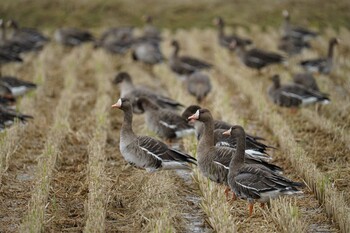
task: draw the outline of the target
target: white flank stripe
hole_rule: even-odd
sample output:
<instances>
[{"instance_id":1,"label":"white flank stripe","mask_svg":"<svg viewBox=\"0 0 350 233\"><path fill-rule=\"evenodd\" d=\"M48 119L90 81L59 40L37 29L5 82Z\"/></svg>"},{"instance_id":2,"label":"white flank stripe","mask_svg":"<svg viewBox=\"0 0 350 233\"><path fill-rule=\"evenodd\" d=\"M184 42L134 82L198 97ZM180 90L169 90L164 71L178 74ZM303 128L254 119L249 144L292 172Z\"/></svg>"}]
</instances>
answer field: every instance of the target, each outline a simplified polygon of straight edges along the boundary
<instances>
[{"instance_id":1,"label":"white flank stripe","mask_svg":"<svg viewBox=\"0 0 350 233\"><path fill-rule=\"evenodd\" d=\"M221 163L217 162L218 161L213 161L214 163L220 166L225 168L225 169L229 170L229 167L226 166Z\"/></svg>"},{"instance_id":2,"label":"white flank stripe","mask_svg":"<svg viewBox=\"0 0 350 233\"><path fill-rule=\"evenodd\" d=\"M9 88L11 89L11 92L15 97L18 96L24 95L28 90L28 88L24 86L19 86L17 87L13 87Z\"/></svg>"},{"instance_id":3,"label":"white flank stripe","mask_svg":"<svg viewBox=\"0 0 350 233\"><path fill-rule=\"evenodd\" d=\"M168 128L172 129L176 129L178 127L175 125L171 125L163 121L159 121L160 123L161 124Z\"/></svg>"},{"instance_id":4,"label":"white flank stripe","mask_svg":"<svg viewBox=\"0 0 350 233\"><path fill-rule=\"evenodd\" d=\"M191 134L195 133L195 130L193 129L185 129L187 130L176 131L175 133L177 138L178 138Z\"/></svg>"},{"instance_id":5,"label":"white flank stripe","mask_svg":"<svg viewBox=\"0 0 350 233\"><path fill-rule=\"evenodd\" d=\"M160 157L146 149L147 148L139 147L148 154L149 154L157 159L162 161L162 159Z\"/></svg>"}]
</instances>

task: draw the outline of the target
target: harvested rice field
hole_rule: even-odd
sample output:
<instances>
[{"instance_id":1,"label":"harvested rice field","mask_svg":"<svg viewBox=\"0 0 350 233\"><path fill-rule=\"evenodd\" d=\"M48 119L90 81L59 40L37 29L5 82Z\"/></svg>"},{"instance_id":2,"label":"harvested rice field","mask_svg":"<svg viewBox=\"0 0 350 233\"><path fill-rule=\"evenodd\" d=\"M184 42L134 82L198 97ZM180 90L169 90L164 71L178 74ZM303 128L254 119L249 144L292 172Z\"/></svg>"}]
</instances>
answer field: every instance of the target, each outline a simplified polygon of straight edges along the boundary
<instances>
[{"instance_id":1,"label":"harvested rice field","mask_svg":"<svg viewBox=\"0 0 350 233\"><path fill-rule=\"evenodd\" d=\"M209 27L162 28L160 48L165 58L161 63L151 66L134 61L130 49L124 54L111 54L88 43L73 47L65 47L54 41L54 27L40 30L51 38L41 51L28 52L22 56L23 62L7 64L1 67L1 75L11 75L37 84L37 89L17 99L16 109L33 117L24 124L18 121L0 133L0 232L219 232L350 232L350 61L350 31L346 28L324 27L320 35L311 41L312 49L305 49L300 53L287 59L288 63L271 65L258 72L245 66L234 52L219 45L217 28ZM124 159L119 149L123 112L110 107L121 97L120 88L112 82L119 72L128 72L136 84L148 86L186 106L197 103L196 99L187 92L185 81L170 69L169 62L173 50L171 43L174 38L181 44L180 54L198 58L212 64L212 68L203 72L210 77L212 90L200 104L202 108L209 109L214 118L243 126L247 132L263 137L265 143L276 148L268 151L272 158L271 162L283 168L285 177L306 184L300 189L304 194L282 197L272 200L269 208L255 204L253 214L249 215L247 200L240 199L233 201L227 200L224 193L225 187L205 178L195 165L189 170L165 170L150 172L128 164ZM321 91L329 94L331 102L325 106L317 104L299 108L295 111L274 105L267 95L271 75L279 74L283 83L290 81L293 74L303 71L298 63L302 60L326 55L329 38L338 37L341 42L336 46L331 74L314 74ZM255 47L280 53L276 44L281 35L278 27L272 24L263 27L256 22L235 27L236 34L252 39ZM181 139L165 143L196 157L198 141L193 133ZM158 138L146 125L144 115L133 114L133 130L138 135L146 135ZM101 35L106 27L94 25L89 28L95 36ZM137 36L143 31L141 27L135 29ZM13 6L7 2L9 10Z\"/></svg>"}]
</instances>

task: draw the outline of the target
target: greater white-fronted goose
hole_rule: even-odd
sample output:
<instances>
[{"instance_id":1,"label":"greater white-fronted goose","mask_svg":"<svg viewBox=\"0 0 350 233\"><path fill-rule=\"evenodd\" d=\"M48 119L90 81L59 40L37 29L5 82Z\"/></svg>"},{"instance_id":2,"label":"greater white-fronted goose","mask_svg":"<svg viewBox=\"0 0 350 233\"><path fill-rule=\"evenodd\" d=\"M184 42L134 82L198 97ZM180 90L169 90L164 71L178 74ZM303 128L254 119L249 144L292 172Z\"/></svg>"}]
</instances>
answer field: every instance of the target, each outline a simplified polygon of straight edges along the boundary
<instances>
[{"instance_id":1,"label":"greater white-fronted goose","mask_svg":"<svg viewBox=\"0 0 350 233\"><path fill-rule=\"evenodd\" d=\"M209 76L203 73L199 72L195 72L189 76L186 80L187 89L189 93L195 97L198 103L201 103L204 98L208 95L212 88L212 87Z\"/></svg>"},{"instance_id":2,"label":"greater white-fronted goose","mask_svg":"<svg viewBox=\"0 0 350 233\"><path fill-rule=\"evenodd\" d=\"M19 27L19 23L14 20L10 20L7 22L9 29L13 31L12 32L9 37L9 40L18 42L22 48L28 48L23 50L25 53L25 51L36 50L40 50L50 39L46 36L36 29L32 28L23 28Z\"/></svg>"},{"instance_id":3,"label":"greater white-fronted goose","mask_svg":"<svg viewBox=\"0 0 350 233\"><path fill-rule=\"evenodd\" d=\"M142 38L138 40L133 44L132 49L132 56L133 60L142 62L149 65L152 65L160 63L164 60L164 57L161 51L159 43L157 42Z\"/></svg>"},{"instance_id":4,"label":"greater white-fronted goose","mask_svg":"<svg viewBox=\"0 0 350 233\"><path fill-rule=\"evenodd\" d=\"M179 56L180 45L179 45L178 41L174 40L170 43L174 48L174 50L169 60L169 64L172 71L180 75L188 75L193 73L196 71L203 69L208 69L212 67L212 64L206 62L198 59L187 56Z\"/></svg>"},{"instance_id":5,"label":"greater white-fronted goose","mask_svg":"<svg viewBox=\"0 0 350 233\"><path fill-rule=\"evenodd\" d=\"M249 204L249 214L252 215L254 202L256 201L262 203L269 203L270 200L282 195L290 195L303 193L296 188L298 187L302 187L303 183L295 182L275 173L273 173L264 167L246 163L245 150L245 134L244 130L241 126L235 125L224 134L233 134L237 135L237 148L229 164L228 183L235 196L248 200Z\"/></svg>"},{"instance_id":6,"label":"greater white-fronted goose","mask_svg":"<svg viewBox=\"0 0 350 233\"><path fill-rule=\"evenodd\" d=\"M198 165L199 169L204 176L215 182L223 184L227 184L228 169L231 159L234 154L236 150L232 148L226 147L219 147L215 146L214 141L214 126L213 119L209 110L205 109L198 109L197 112L188 118L189 120L193 119L194 120L201 121L204 125L204 131L202 136L200 137L197 148L197 157ZM254 158L246 154L246 158L245 162L248 164L254 164L259 167L260 166L273 172L281 172L281 168L275 165L269 163L260 159ZM220 165L223 164L224 166Z\"/></svg>"},{"instance_id":7,"label":"greater white-fronted goose","mask_svg":"<svg viewBox=\"0 0 350 233\"><path fill-rule=\"evenodd\" d=\"M306 71L311 72L316 72L324 74L329 74L331 71L333 64L333 58L334 48L339 42L338 38L333 38L329 40L328 54L327 57L323 58L319 58L301 61L300 64Z\"/></svg>"},{"instance_id":8,"label":"greater white-fronted goose","mask_svg":"<svg viewBox=\"0 0 350 233\"><path fill-rule=\"evenodd\" d=\"M293 82L297 84L301 85L308 89L314 90L319 92L320 91L317 83L315 79L311 73L305 72L307 73L300 73L293 75Z\"/></svg>"},{"instance_id":9,"label":"greater white-fronted goose","mask_svg":"<svg viewBox=\"0 0 350 233\"><path fill-rule=\"evenodd\" d=\"M167 145L160 141L151 137L145 136L138 136L133 132L132 125L133 114L131 101L126 98L121 98L111 107L121 109L124 113L124 118L120 133L120 151L125 160L129 163L137 167L146 169L149 172L153 172L158 170L181 169L189 169L191 164L196 164L196 159L185 153L168 147Z\"/></svg>"},{"instance_id":10,"label":"greater white-fronted goose","mask_svg":"<svg viewBox=\"0 0 350 233\"><path fill-rule=\"evenodd\" d=\"M131 78L129 74L125 72L118 73L113 82L115 84L120 86L120 93L121 97L129 98L133 105L133 109L134 113L140 114L144 112L137 104L136 99L144 96L150 99L157 104L160 108L167 108L173 110L175 110L184 105L170 98L157 93L155 90L148 89L147 87L141 86L135 86L133 83Z\"/></svg>"},{"instance_id":11,"label":"greater white-fronted goose","mask_svg":"<svg viewBox=\"0 0 350 233\"><path fill-rule=\"evenodd\" d=\"M297 107L315 103L327 104L331 101L326 94L313 90L308 89L301 85L297 84L289 84L281 85L279 75L274 75L271 79L273 83L268 90L268 94L271 101L280 106L285 107Z\"/></svg>"},{"instance_id":12,"label":"greater white-fronted goose","mask_svg":"<svg viewBox=\"0 0 350 233\"><path fill-rule=\"evenodd\" d=\"M78 46L84 43L94 41L94 38L92 34L88 31L76 28L60 28L55 31L54 37L57 42L69 47Z\"/></svg>"},{"instance_id":13,"label":"greater white-fronted goose","mask_svg":"<svg viewBox=\"0 0 350 233\"><path fill-rule=\"evenodd\" d=\"M236 52L242 63L251 68L256 69L259 71L266 66L273 64L275 64L282 63L285 59L283 56L277 53L270 52L254 48L249 50L246 49L244 45L240 45L235 42L232 42L230 46L235 49Z\"/></svg>"},{"instance_id":14,"label":"greater white-fronted goose","mask_svg":"<svg viewBox=\"0 0 350 233\"><path fill-rule=\"evenodd\" d=\"M11 76L3 76L1 77L0 78L0 83L7 86L11 91L11 92L14 97L21 96L30 91L36 88L37 85L31 82L18 79L18 78Z\"/></svg>"},{"instance_id":15,"label":"greater white-fronted goose","mask_svg":"<svg viewBox=\"0 0 350 233\"><path fill-rule=\"evenodd\" d=\"M158 28L154 26L153 21L153 17L149 15L145 15L143 18L144 22L145 20L145 25L143 29L143 36L144 38L152 41L159 42L162 40L161 35L161 34Z\"/></svg>"},{"instance_id":16,"label":"greater white-fronted goose","mask_svg":"<svg viewBox=\"0 0 350 233\"><path fill-rule=\"evenodd\" d=\"M130 49L134 42L133 29L132 27L117 27L115 28L111 28L105 31L98 40L96 40L94 44L94 48L98 48L100 47L104 49L106 51L113 54L124 54Z\"/></svg>"},{"instance_id":17,"label":"greater white-fronted goose","mask_svg":"<svg viewBox=\"0 0 350 233\"><path fill-rule=\"evenodd\" d=\"M252 41L250 39L242 38L236 35L225 35L224 29L225 25L224 21L221 17L217 17L214 19L214 23L218 28L218 38L219 44L223 47L227 48L230 50L235 50L229 45L234 41L240 45L248 45L252 44Z\"/></svg>"},{"instance_id":18,"label":"greater white-fronted goose","mask_svg":"<svg viewBox=\"0 0 350 233\"><path fill-rule=\"evenodd\" d=\"M280 40L278 45L278 49L285 52L290 56L295 55L301 53L304 48L311 48L311 46L309 42L296 38L287 36L283 36Z\"/></svg>"},{"instance_id":19,"label":"greater white-fronted goose","mask_svg":"<svg viewBox=\"0 0 350 233\"><path fill-rule=\"evenodd\" d=\"M149 129L157 134L161 138L169 140L181 138L187 135L194 134L194 128L188 124L188 121L181 116L174 112L166 109L162 109L156 104L149 99L145 97L140 97L137 101L137 105L143 109L145 113L145 120L146 124Z\"/></svg>"},{"instance_id":20,"label":"greater white-fronted goose","mask_svg":"<svg viewBox=\"0 0 350 233\"><path fill-rule=\"evenodd\" d=\"M282 26L283 36L291 37L297 39L305 41L309 40L316 37L318 34L318 33L308 29L296 26L291 25L290 20L290 15L288 11L284 10L283 13L284 21Z\"/></svg>"},{"instance_id":21,"label":"greater white-fronted goose","mask_svg":"<svg viewBox=\"0 0 350 233\"><path fill-rule=\"evenodd\" d=\"M33 117L29 115L22 114L12 109L5 106L1 106L0 104L0 129L4 129L6 127L10 126L14 123L16 119L24 123L29 119L32 119Z\"/></svg>"}]
</instances>

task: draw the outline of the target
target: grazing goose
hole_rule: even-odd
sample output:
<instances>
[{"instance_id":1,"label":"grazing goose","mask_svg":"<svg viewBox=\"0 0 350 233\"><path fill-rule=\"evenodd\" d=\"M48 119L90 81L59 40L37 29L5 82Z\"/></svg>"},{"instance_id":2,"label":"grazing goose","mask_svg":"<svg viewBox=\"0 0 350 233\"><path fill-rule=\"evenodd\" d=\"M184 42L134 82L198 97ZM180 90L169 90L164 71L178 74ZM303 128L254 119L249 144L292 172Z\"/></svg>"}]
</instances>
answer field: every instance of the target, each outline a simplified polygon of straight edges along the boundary
<instances>
[{"instance_id":1,"label":"grazing goose","mask_svg":"<svg viewBox=\"0 0 350 233\"><path fill-rule=\"evenodd\" d=\"M162 142L151 137L145 136L138 136L133 132L132 125L133 114L131 101L125 98L121 98L111 107L121 109L124 113L124 118L120 133L120 151L125 160L129 163L137 167L146 169L149 172L153 172L161 169L165 170L174 169L189 169L191 164L196 164L196 159L187 154L177 150L170 148Z\"/></svg>"},{"instance_id":2,"label":"grazing goose","mask_svg":"<svg viewBox=\"0 0 350 233\"><path fill-rule=\"evenodd\" d=\"M230 50L234 50L234 48L231 48L230 45L233 41L240 45L248 45L252 44L252 41L250 39L240 38L239 36L235 35L225 35L224 28L225 24L223 19L220 17L216 17L214 20L214 24L217 25L218 29L218 38L219 44L223 47L227 48Z\"/></svg>"},{"instance_id":3,"label":"grazing goose","mask_svg":"<svg viewBox=\"0 0 350 233\"><path fill-rule=\"evenodd\" d=\"M228 147L216 147L214 143L214 134L213 136L214 126L213 119L209 110L205 109L200 109L187 119L192 120L196 120L202 122L204 126L204 131L202 136L200 137L197 148L197 157L198 165L199 169L203 175L213 181L218 183L227 185L227 176L229 171L228 168L231 158L234 154L236 150ZM264 161L260 159L254 158L246 154L245 153L246 158L245 163L250 164L254 164L258 167L270 170L272 172L281 172L281 168L277 166ZM227 193L228 189L224 192ZM224 166L220 165L223 164Z\"/></svg>"},{"instance_id":4,"label":"grazing goose","mask_svg":"<svg viewBox=\"0 0 350 233\"><path fill-rule=\"evenodd\" d=\"M238 56L242 62L243 63L248 67L256 69L260 72L260 70L266 66L273 64L280 63L284 62L284 58L282 55L275 53L262 50L258 49L254 49L246 50L245 46L237 44L237 42L232 42L230 46L236 50Z\"/></svg>"},{"instance_id":5,"label":"grazing goose","mask_svg":"<svg viewBox=\"0 0 350 233\"><path fill-rule=\"evenodd\" d=\"M57 29L55 32L54 37L57 42L69 47L78 46L82 44L82 43L94 41L94 37L93 36L90 32L83 30L75 28L60 28L62 29Z\"/></svg>"},{"instance_id":6,"label":"grazing goose","mask_svg":"<svg viewBox=\"0 0 350 233\"><path fill-rule=\"evenodd\" d=\"M136 99L140 97L144 96L150 99L158 105L159 107L168 109L175 110L183 105L176 101L172 99L162 95L156 93L156 91L147 88L143 86L135 86L133 83L131 78L129 74L125 72L119 72L113 82L115 84L120 85L120 93L121 97L129 98L133 105L133 109L134 113L140 114L144 112L137 104Z\"/></svg>"},{"instance_id":7,"label":"grazing goose","mask_svg":"<svg viewBox=\"0 0 350 233\"><path fill-rule=\"evenodd\" d=\"M146 124L150 130L154 132L160 137L165 139L170 140L177 138L181 138L187 135L194 133L194 128L188 124L188 121L176 113L172 111L166 109L162 109L156 104L146 97L142 97L137 100L137 105L143 109L145 113L145 120Z\"/></svg>"},{"instance_id":8,"label":"grazing goose","mask_svg":"<svg viewBox=\"0 0 350 233\"><path fill-rule=\"evenodd\" d=\"M7 76L3 76L1 77L0 78L0 83L7 86L11 91L11 92L14 97L21 96L30 91L36 88L36 84L26 81L15 78L17 77Z\"/></svg>"},{"instance_id":9,"label":"grazing goose","mask_svg":"<svg viewBox=\"0 0 350 233\"><path fill-rule=\"evenodd\" d=\"M12 29L12 32L9 38L12 41L16 41L22 48L24 52L29 51L42 49L45 44L49 41L49 38L44 35L36 29L32 28L23 28L19 27L19 24L14 20L9 20L7 23L10 30Z\"/></svg>"},{"instance_id":10,"label":"grazing goose","mask_svg":"<svg viewBox=\"0 0 350 233\"><path fill-rule=\"evenodd\" d=\"M235 125L224 134L233 134L237 135L237 148L234 153L229 164L228 183L234 195L240 198L247 199L249 203L249 215L252 216L254 202L256 201L262 204L269 203L270 200L282 195L290 195L303 193L296 188L298 187L302 187L303 183L295 182L275 173L273 173L261 166L257 166L253 164L247 164L245 154L245 134L244 130L241 126Z\"/></svg>"},{"instance_id":11,"label":"grazing goose","mask_svg":"<svg viewBox=\"0 0 350 233\"><path fill-rule=\"evenodd\" d=\"M190 94L196 97L198 103L200 103L208 94L211 90L212 88L209 76L203 73L199 72L196 72L192 74L186 79L187 89Z\"/></svg>"},{"instance_id":12,"label":"grazing goose","mask_svg":"<svg viewBox=\"0 0 350 233\"><path fill-rule=\"evenodd\" d=\"M329 40L328 55L326 58L319 58L301 61L300 64L306 71L311 72L316 72L324 74L329 74L331 71L333 63L333 58L334 48L339 42L338 38L333 38Z\"/></svg>"},{"instance_id":13,"label":"grazing goose","mask_svg":"<svg viewBox=\"0 0 350 233\"><path fill-rule=\"evenodd\" d=\"M213 120L214 126L214 132L213 130L214 138L214 142L215 146L224 146L234 148L236 147L236 138L227 136L222 134L223 132L233 126L225 122L217 120ZM253 136L246 134L246 140L247 148L246 153L254 157L257 157L266 160L272 159L271 158L266 151L270 148L275 148L267 145L258 141L259 140L264 140L261 137ZM204 127L203 123L198 121L191 122L189 123L193 124L195 129L195 133L198 141L199 140L202 134L203 136ZM192 115L196 113L196 111L201 108L196 105L191 105L185 109L182 115L183 118L186 119Z\"/></svg>"},{"instance_id":14,"label":"grazing goose","mask_svg":"<svg viewBox=\"0 0 350 233\"><path fill-rule=\"evenodd\" d=\"M318 34L318 33L305 28L293 26L290 23L290 16L288 11L284 10L283 13L284 21L282 26L283 36L291 37L297 39L304 41L307 41L311 39L316 37Z\"/></svg>"},{"instance_id":15,"label":"grazing goose","mask_svg":"<svg viewBox=\"0 0 350 233\"><path fill-rule=\"evenodd\" d=\"M204 69L208 69L212 67L212 64L206 62L198 59L186 56L181 56L181 57L178 55L180 48L178 41L174 40L170 43L174 48L174 50L169 60L169 64L172 71L180 75L188 75L193 73L198 70Z\"/></svg>"},{"instance_id":16,"label":"grazing goose","mask_svg":"<svg viewBox=\"0 0 350 233\"><path fill-rule=\"evenodd\" d=\"M310 43L297 38L287 36L283 36L280 40L278 45L278 49L285 52L290 56L295 55L301 53L304 48L311 48Z\"/></svg>"},{"instance_id":17,"label":"grazing goose","mask_svg":"<svg viewBox=\"0 0 350 233\"><path fill-rule=\"evenodd\" d=\"M33 117L29 115L22 114L14 110L7 107L3 106L0 105L0 129L4 129L6 127L13 125L16 119L24 123L29 119L32 119Z\"/></svg>"},{"instance_id":18,"label":"grazing goose","mask_svg":"<svg viewBox=\"0 0 350 233\"><path fill-rule=\"evenodd\" d=\"M133 50L132 55L133 60L142 62L149 65L152 65L160 63L164 60L163 54L162 54L159 43L155 42L156 41L151 41L147 39L141 39L134 43L132 50Z\"/></svg>"},{"instance_id":19,"label":"grazing goose","mask_svg":"<svg viewBox=\"0 0 350 233\"><path fill-rule=\"evenodd\" d=\"M158 42L162 41L161 34L158 28L154 26L153 21L153 17L149 15L145 15L143 18L145 22L145 25L143 29L143 37L149 40L155 41Z\"/></svg>"},{"instance_id":20,"label":"grazing goose","mask_svg":"<svg viewBox=\"0 0 350 233\"><path fill-rule=\"evenodd\" d=\"M315 103L328 104L330 100L327 95L313 90L308 89L301 85L297 84L289 84L281 85L279 75L275 75L271 78L274 83L269 87L268 92L269 98L276 104L283 107L297 107Z\"/></svg>"},{"instance_id":21,"label":"grazing goose","mask_svg":"<svg viewBox=\"0 0 350 233\"><path fill-rule=\"evenodd\" d=\"M298 84L303 86L308 89L316 91L320 91L316 81L312 74L307 72L305 73L300 73L293 75L293 82L296 84Z\"/></svg>"}]
</instances>

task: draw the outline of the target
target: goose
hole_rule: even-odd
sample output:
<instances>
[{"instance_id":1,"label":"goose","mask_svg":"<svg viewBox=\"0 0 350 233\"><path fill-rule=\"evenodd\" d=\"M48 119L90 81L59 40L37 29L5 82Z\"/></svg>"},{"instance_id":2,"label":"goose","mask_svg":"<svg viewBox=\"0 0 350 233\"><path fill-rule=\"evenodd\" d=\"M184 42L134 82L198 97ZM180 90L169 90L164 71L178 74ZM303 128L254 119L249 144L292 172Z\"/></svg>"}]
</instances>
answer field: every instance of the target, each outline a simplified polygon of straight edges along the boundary
<instances>
[{"instance_id":1,"label":"goose","mask_svg":"<svg viewBox=\"0 0 350 233\"><path fill-rule=\"evenodd\" d=\"M222 132L232 127L232 124L219 120L213 120L214 126L214 142L216 146L225 146L235 148L236 144L235 138L228 137L222 134ZM264 140L264 138L247 134L246 136L247 149L246 153L255 156L259 155L267 159L270 157L267 153L267 150L274 147L266 145L258 140ZM195 114L198 109L201 109L201 107L197 105L190 105L183 111L182 116L184 119L188 119L191 115ZM194 122L195 133L198 141L203 134L204 129L204 125L198 121Z\"/></svg>"},{"instance_id":2,"label":"goose","mask_svg":"<svg viewBox=\"0 0 350 233\"><path fill-rule=\"evenodd\" d=\"M134 42L133 32L133 28L131 27L118 27L116 28L111 28L105 31L98 40L95 41L94 46L95 49L100 47L107 51L108 52L114 54L125 54L132 46Z\"/></svg>"},{"instance_id":3,"label":"goose","mask_svg":"<svg viewBox=\"0 0 350 233\"><path fill-rule=\"evenodd\" d=\"M32 119L33 117L29 115L25 115L5 106L1 106L0 104L0 128L4 129L6 127L13 125L16 119L23 123L26 123L28 119Z\"/></svg>"},{"instance_id":4,"label":"goose","mask_svg":"<svg viewBox=\"0 0 350 233\"><path fill-rule=\"evenodd\" d=\"M82 43L94 41L94 37L93 36L90 32L83 30L75 28L60 28L55 31L54 36L55 40L59 43L69 47L78 46L82 44Z\"/></svg>"},{"instance_id":5,"label":"goose","mask_svg":"<svg viewBox=\"0 0 350 233\"><path fill-rule=\"evenodd\" d=\"M203 73L199 72L195 72L192 74L186 79L187 89L190 94L195 97L198 103L201 103L204 98L208 95L212 88L212 87L209 76Z\"/></svg>"},{"instance_id":6,"label":"goose","mask_svg":"<svg viewBox=\"0 0 350 233\"><path fill-rule=\"evenodd\" d=\"M125 160L129 163L139 168L143 168L150 172L154 172L158 170L185 169L190 169L190 164L196 164L196 159L185 153L175 149L169 148L167 145L160 141L151 137L145 136L138 136L133 132L132 125L133 114L131 101L126 98L120 98L116 103L112 105L112 108L120 108L124 113L124 118L120 132L120 151Z\"/></svg>"},{"instance_id":7,"label":"goose","mask_svg":"<svg viewBox=\"0 0 350 233\"><path fill-rule=\"evenodd\" d=\"M217 17L214 19L214 23L218 28L218 38L219 44L223 47L227 48L230 50L235 50L229 46L234 40L237 44L242 45L248 45L252 44L252 41L250 39L242 38L236 35L225 35L224 28L225 24L223 19L221 17Z\"/></svg>"},{"instance_id":8,"label":"goose","mask_svg":"<svg viewBox=\"0 0 350 233\"><path fill-rule=\"evenodd\" d=\"M22 44L15 41L9 40L7 34L6 26L3 20L1 18L0 20L0 50L4 52L2 53L12 53L18 56L19 54L20 53L27 50L31 50L29 46L25 46Z\"/></svg>"},{"instance_id":9,"label":"goose","mask_svg":"<svg viewBox=\"0 0 350 233\"><path fill-rule=\"evenodd\" d=\"M8 85L4 85L4 84L0 82L0 106L13 106L11 105L15 104L16 100L12 94L12 93Z\"/></svg>"},{"instance_id":10,"label":"goose","mask_svg":"<svg viewBox=\"0 0 350 233\"><path fill-rule=\"evenodd\" d=\"M300 194L304 192L298 190L298 187L302 187L304 183L295 182L270 171L264 167L246 163L245 150L245 131L241 126L235 125L224 134L235 134L237 137L237 147L228 166L221 164L223 166L227 169L229 169L227 180L230 188L236 197L248 200L249 206L249 214L251 217L253 210L253 206L255 201L259 202L263 205L270 202L270 200L282 195L289 195Z\"/></svg>"},{"instance_id":11,"label":"goose","mask_svg":"<svg viewBox=\"0 0 350 233\"><path fill-rule=\"evenodd\" d=\"M311 46L309 42L301 40L301 39L288 36L283 36L280 40L278 45L278 49L285 52L290 56L295 55L301 53L304 48L311 48Z\"/></svg>"},{"instance_id":12,"label":"goose","mask_svg":"<svg viewBox=\"0 0 350 233\"><path fill-rule=\"evenodd\" d=\"M169 110L160 108L160 107L149 99L145 97L140 97L137 101L137 105L141 107L145 113L145 121L147 126L150 130L154 132L160 137L164 139L169 140L181 138L187 135L194 134L194 128L188 124L187 120L181 116L174 112Z\"/></svg>"},{"instance_id":13,"label":"goose","mask_svg":"<svg viewBox=\"0 0 350 233\"><path fill-rule=\"evenodd\" d=\"M172 40L171 44L174 48L174 50L169 60L169 64L172 71L180 75L188 75L193 73L198 70L207 69L211 68L213 65L204 61L194 58L187 56L181 56L181 57L178 55L180 48L178 41L174 40Z\"/></svg>"},{"instance_id":14,"label":"goose","mask_svg":"<svg viewBox=\"0 0 350 233\"><path fill-rule=\"evenodd\" d=\"M327 104L331 101L326 94L321 93L317 91L308 89L301 85L297 84L289 84L281 85L279 75L274 75L271 79L273 83L268 90L268 95L272 102L280 106L285 107L296 107L303 106L315 103Z\"/></svg>"},{"instance_id":15,"label":"goose","mask_svg":"<svg viewBox=\"0 0 350 233\"><path fill-rule=\"evenodd\" d=\"M316 91L320 91L317 83L315 79L311 73L305 72L307 73L298 73L294 75L293 76L293 81L296 85L297 84L301 85L308 89Z\"/></svg>"},{"instance_id":16,"label":"goose","mask_svg":"<svg viewBox=\"0 0 350 233\"><path fill-rule=\"evenodd\" d=\"M154 26L153 21L153 17L149 15L145 15L143 18L145 25L143 29L143 37L149 40L155 41L159 43L162 40L161 35L161 34L158 28Z\"/></svg>"},{"instance_id":17,"label":"goose","mask_svg":"<svg viewBox=\"0 0 350 233\"><path fill-rule=\"evenodd\" d=\"M133 105L133 109L134 113L139 114L143 113L143 110L137 104L137 98L144 96L150 99L158 105L159 107L173 110L177 110L178 108L183 106L182 104L170 98L156 93L156 91L147 88L143 86L135 86L132 81L131 77L128 73L124 72L119 72L116 76L113 83L120 86L120 93L121 97L129 98Z\"/></svg>"},{"instance_id":18,"label":"goose","mask_svg":"<svg viewBox=\"0 0 350 233\"><path fill-rule=\"evenodd\" d=\"M339 42L340 41L336 38L331 38L329 41L328 54L326 58L319 58L301 61L300 64L306 71L311 72L316 72L324 74L329 74L331 71L333 64L333 58L334 48Z\"/></svg>"},{"instance_id":19,"label":"goose","mask_svg":"<svg viewBox=\"0 0 350 233\"><path fill-rule=\"evenodd\" d=\"M134 43L132 47L132 57L134 61L140 61L146 64L151 65L157 64L162 62L164 59L164 57L161 51L159 43L146 39L143 38Z\"/></svg>"},{"instance_id":20,"label":"goose","mask_svg":"<svg viewBox=\"0 0 350 233\"><path fill-rule=\"evenodd\" d=\"M254 48L255 49L246 50L245 46L237 44L238 43L234 41L229 45L233 48L235 48L235 50L242 63L251 68L256 69L260 72L260 70L266 66L273 64L283 63L285 58L281 55L277 53L270 52Z\"/></svg>"},{"instance_id":21,"label":"goose","mask_svg":"<svg viewBox=\"0 0 350 233\"><path fill-rule=\"evenodd\" d=\"M287 36L290 37L304 41L307 41L318 36L318 33L305 28L294 26L293 27L290 23L290 15L288 11L284 10L283 13L284 21L282 26L283 36Z\"/></svg>"},{"instance_id":22,"label":"goose","mask_svg":"<svg viewBox=\"0 0 350 233\"><path fill-rule=\"evenodd\" d=\"M21 96L37 87L37 85L31 82L18 79L18 78L11 76L4 76L0 77L0 83L2 83L2 85L6 85L10 90L12 94L14 97Z\"/></svg>"},{"instance_id":23,"label":"goose","mask_svg":"<svg viewBox=\"0 0 350 233\"><path fill-rule=\"evenodd\" d=\"M214 137L213 133L214 129L214 125L212 115L208 109L200 109L187 119L194 120L202 122L204 126L204 130L203 134L200 138L197 147L197 159L198 167L200 171L204 176L217 183L227 185L228 168L231 158L234 154L236 150L232 148L226 147L219 147L215 146L214 141ZM269 163L263 160L255 158L245 154L246 158L245 163L250 164L254 164L258 167L262 167L271 171L278 173L282 172L281 168L275 165ZM228 190L227 188L224 193L227 194ZM223 164L224 166L220 165Z\"/></svg>"},{"instance_id":24,"label":"goose","mask_svg":"<svg viewBox=\"0 0 350 233\"><path fill-rule=\"evenodd\" d=\"M23 50L24 51L40 50L50 39L46 36L36 29L32 28L23 28L19 27L19 25L17 21L13 20L9 20L7 23L9 29L12 29L12 32L9 38L11 41L15 41L20 44L21 48L28 48Z\"/></svg>"}]
</instances>

